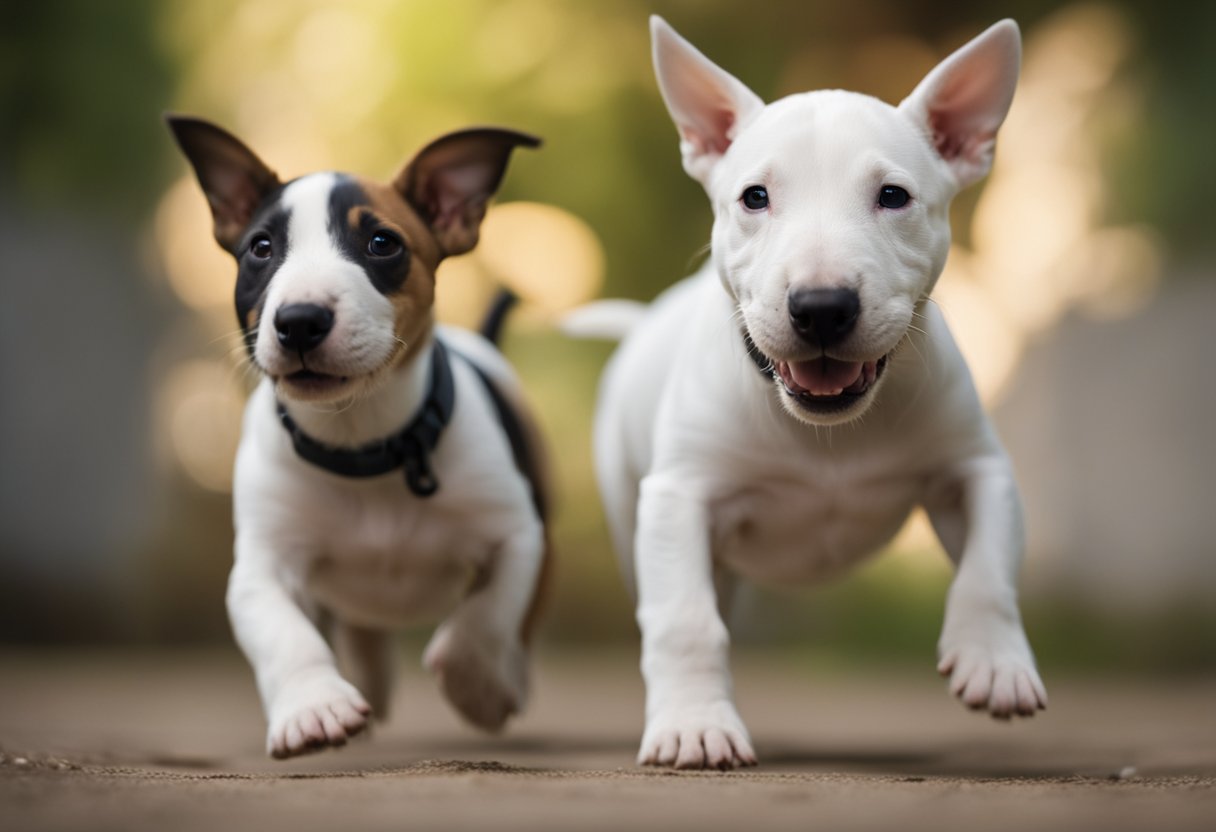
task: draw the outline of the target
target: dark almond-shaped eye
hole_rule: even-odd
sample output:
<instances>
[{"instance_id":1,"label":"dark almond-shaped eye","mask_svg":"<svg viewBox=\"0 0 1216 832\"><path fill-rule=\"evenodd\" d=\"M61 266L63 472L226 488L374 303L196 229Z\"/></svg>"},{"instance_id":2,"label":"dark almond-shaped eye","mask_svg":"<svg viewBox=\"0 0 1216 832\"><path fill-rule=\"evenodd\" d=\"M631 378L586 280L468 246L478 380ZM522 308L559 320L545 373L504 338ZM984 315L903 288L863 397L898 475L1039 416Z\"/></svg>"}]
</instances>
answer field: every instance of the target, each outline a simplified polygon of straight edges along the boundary
<instances>
[{"instance_id":1,"label":"dark almond-shaped eye","mask_svg":"<svg viewBox=\"0 0 1216 832\"><path fill-rule=\"evenodd\" d=\"M904 207L910 201L911 197L907 190L901 187L892 185L883 185L880 190L878 196L878 205L887 209L899 209Z\"/></svg>"},{"instance_id":2,"label":"dark almond-shaped eye","mask_svg":"<svg viewBox=\"0 0 1216 832\"><path fill-rule=\"evenodd\" d=\"M759 211L768 207L769 203L769 197L766 189L762 186L750 186L743 191L741 196L741 200L745 208L750 211Z\"/></svg>"},{"instance_id":3,"label":"dark almond-shaped eye","mask_svg":"<svg viewBox=\"0 0 1216 832\"><path fill-rule=\"evenodd\" d=\"M386 232L376 232L369 241L368 246L368 253L377 257L388 257L394 255L400 251L403 247L401 241L395 236Z\"/></svg>"},{"instance_id":4,"label":"dark almond-shaped eye","mask_svg":"<svg viewBox=\"0 0 1216 832\"><path fill-rule=\"evenodd\" d=\"M268 259L272 256L273 250L272 244L269 236L263 233L255 236L250 243L249 250L252 256L260 260L264 260Z\"/></svg>"}]
</instances>

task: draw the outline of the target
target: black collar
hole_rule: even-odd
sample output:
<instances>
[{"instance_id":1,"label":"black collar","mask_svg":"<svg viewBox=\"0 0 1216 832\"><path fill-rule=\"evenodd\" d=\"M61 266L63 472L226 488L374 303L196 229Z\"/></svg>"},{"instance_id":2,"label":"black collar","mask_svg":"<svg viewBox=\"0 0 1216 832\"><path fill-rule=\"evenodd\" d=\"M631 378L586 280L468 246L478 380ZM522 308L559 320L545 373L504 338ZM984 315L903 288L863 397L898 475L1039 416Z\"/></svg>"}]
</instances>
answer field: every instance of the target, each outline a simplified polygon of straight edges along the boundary
<instances>
[{"instance_id":1,"label":"black collar","mask_svg":"<svg viewBox=\"0 0 1216 832\"><path fill-rule=\"evenodd\" d=\"M755 344L747 330L745 328L742 333L748 356L766 379L773 379L775 375L774 365L771 359L764 355Z\"/></svg>"},{"instance_id":2,"label":"black collar","mask_svg":"<svg viewBox=\"0 0 1216 832\"><path fill-rule=\"evenodd\" d=\"M439 489L439 483L430 466L429 455L436 447L452 415L455 397L455 388L447 350L437 338L433 341L430 381L426 398L413 419L398 433L355 449L338 449L323 444L304 433L290 416L281 402L276 403L280 420L290 436L296 453L303 459L330 472L346 477L363 478L381 475L402 467L408 488L419 497L429 497Z\"/></svg>"}]
</instances>

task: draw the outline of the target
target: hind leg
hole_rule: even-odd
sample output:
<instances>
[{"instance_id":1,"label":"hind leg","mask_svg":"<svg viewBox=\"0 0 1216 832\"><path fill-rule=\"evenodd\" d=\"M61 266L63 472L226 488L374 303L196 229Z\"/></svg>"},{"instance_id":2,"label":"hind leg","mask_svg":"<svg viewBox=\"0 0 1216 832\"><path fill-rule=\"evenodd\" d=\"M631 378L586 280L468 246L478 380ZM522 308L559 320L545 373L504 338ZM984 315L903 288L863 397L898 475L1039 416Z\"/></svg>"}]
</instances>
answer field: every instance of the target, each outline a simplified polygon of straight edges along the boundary
<instances>
[{"instance_id":1,"label":"hind leg","mask_svg":"<svg viewBox=\"0 0 1216 832\"><path fill-rule=\"evenodd\" d=\"M484 731L499 731L510 716L522 710L528 693L527 634L535 610L547 556L539 520L504 541L484 580L439 627L424 653L424 665L436 674L446 698L462 716Z\"/></svg>"},{"instance_id":2,"label":"hind leg","mask_svg":"<svg viewBox=\"0 0 1216 832\"><path fill-rule=\"evenodd\" d=\"M345 622L335 621L332 630L332 641L342 673L364 696L371 707L373 716L381 722L387 718L392 695L394 668L393 644L391 634L385 631L360 627Z\"/></svg>"},{"instance_id":3,"label":"hind leg","mask_svg":"<svg viewBox=\"0 0 1216 832\"><path fill-rule=\"evenodd\" d=\"M607 523L617 557L618 566L630 597L636 601L635 571L633 561L633 551L635 531L635 516L638 497L637 479L631 475L623 448L623 442L611 420L600 413L597 417L594 437L595 471Z\"/></svg>"}]
</instances>

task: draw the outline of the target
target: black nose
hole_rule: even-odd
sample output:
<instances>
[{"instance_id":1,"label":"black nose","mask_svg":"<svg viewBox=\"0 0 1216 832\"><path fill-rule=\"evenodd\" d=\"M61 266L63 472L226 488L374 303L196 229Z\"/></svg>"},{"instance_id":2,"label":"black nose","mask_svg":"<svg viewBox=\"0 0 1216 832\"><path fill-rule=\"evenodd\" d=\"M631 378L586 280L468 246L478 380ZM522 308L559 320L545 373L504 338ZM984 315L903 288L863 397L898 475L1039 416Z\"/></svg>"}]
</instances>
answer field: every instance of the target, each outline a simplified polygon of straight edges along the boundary
<instances>
[{"instance_id":1,"label":"black nose","mask_svg":"<svg viewBox=\"0 0 1216 832\"><path fill-rule=\"evenodd\" d=\"M842 341L854 328L860 313L860 299L856 291L844 288L822 289L799 288L790 290L787 300L791 324L800 337L809 343L825 348Z\"/></svg>"},{"instance_id":2,"label":"black nose","mask_svg":"<svg viewBox=\"0 0 1216 832\"><path fill-rule=\"evenodd\" d=\"M312 349L321 343L332 329L334 322L334 314L330 309L314 304L291 304L279 307L274 316L274 325L280 343L285 349L295 352L304 352Z\"/></svg>"}]
</instances>

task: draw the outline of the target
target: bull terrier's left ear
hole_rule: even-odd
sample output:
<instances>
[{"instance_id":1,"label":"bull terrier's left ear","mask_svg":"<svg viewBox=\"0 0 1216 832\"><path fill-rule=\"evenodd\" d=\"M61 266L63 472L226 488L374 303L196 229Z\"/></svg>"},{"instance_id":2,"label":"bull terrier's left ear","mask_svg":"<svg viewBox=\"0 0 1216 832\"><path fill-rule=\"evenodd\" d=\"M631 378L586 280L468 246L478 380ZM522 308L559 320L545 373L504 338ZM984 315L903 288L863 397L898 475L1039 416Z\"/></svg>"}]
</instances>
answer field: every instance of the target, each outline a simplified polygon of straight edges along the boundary
<instances>
[{"instance_id":1,"label":"bull terrier's left ear","mask_svg":"<svg viewBox=\"0 0 1216 832\"><path fill-rule=\"evenodd\" d=\"M925 128L937 151L954 173L960 189L984 177L991 168L997 131L1003 122L1012 102L1020 67L1021 43L1019 28L1013 20L1007 19L997 23L953 53L929 73L916 88L900 105L900 110Z\"/></svg>"},{"instance_id":2,"label":"bull terrier's left ear","mask_svg":"<svg viewBox=\"0 0 1216 832\"><path fill-rule=\"evenodd\" d=\"M520 146L534 148L541 144L540 139L528 134L500 128L473 128L448 134L430 143L407 164L392 183L430 227L445 257L470 251L476 244L488 201L498 189L513 149Z\"/></svg>"}]
</instances>

